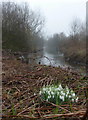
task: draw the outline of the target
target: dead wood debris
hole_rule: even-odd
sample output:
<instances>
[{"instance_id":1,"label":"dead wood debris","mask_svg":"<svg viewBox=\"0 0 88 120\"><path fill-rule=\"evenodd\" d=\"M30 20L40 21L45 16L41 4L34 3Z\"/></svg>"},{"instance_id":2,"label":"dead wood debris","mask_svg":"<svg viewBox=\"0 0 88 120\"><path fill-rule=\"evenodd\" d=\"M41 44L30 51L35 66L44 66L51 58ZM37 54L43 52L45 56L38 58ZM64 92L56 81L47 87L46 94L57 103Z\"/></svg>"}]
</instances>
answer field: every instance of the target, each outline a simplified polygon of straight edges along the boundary
<instances>
[{"instance_id":1,"label":"dead wood debris","mask_svg":"<svg viewBox=\"0 0 88 120\"><path fill-rule=\"evenodd\" d=\"M61 118L69 118L75 117L79 119L83 118L82 117L85 113L86 109L86 105L85 96L83 91L84 87L87 82L88 78L76 73L75 71L68 72L70 71L63 69L59 68L61 67L55 68L56 67L38 65L34 66L31 70L31 65L28 65L24 63L20 63L22 62L13 57L10 57L6 55L4 56L3 57L3 61L2 66L3 64L2 81L2 86L3 84L2 90L3 92L2 97L3 97L2 101L3 117L9 118L14 117L26 118L30 118L42 120L44 119L46 120L50 118L57 118L58 120ZM62 83L63 87L66 85L68 85L69 89L70 87L73 88L79 97L79 100L77 104L72 105L72 109L70 109L70 105L66 104L67 105L58 106L54 104L50 103L46 101L41 100L41 99L38 94L40 88L44 85L49 85L55 83L55 84L60 83L58 82ZM58 108L58 114L56 114L53 112L57 106ZM49 104L48 105L47 107L45 103ZM4 58L9 58L7 59Z\"/></svg>"}]
</instances>

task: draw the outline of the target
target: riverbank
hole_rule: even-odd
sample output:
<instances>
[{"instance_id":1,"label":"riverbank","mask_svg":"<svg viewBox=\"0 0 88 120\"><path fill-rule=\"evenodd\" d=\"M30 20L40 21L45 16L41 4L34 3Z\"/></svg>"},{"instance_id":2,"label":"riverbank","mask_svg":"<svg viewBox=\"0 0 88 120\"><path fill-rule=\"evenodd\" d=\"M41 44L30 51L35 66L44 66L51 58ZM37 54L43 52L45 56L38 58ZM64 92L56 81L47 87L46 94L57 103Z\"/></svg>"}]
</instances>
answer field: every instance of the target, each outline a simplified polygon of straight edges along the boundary
<instances>
[{"instance_id":1,"label":"riverbank","mask_svg":"<svg viewBox=\"0 0 88 120\"><path fill-rule=\"evenodd\" d=\"M37 64L33 66L29 64L24 63L20 60L19 60L13 55L14 56L8 54L8 53L3 55L2 66L3 64L2 80L2 84L3 86L2 91L3 95L2 96L3 98L2 103L3 117L5 117L9 119L10 117L14 116L16 119L20 117L23 120L27 118L28 119L32 119L45 120L49 118L52 119L57 118L57 117L54 116L59 116L57 120L62 119L60 118L64 116L66 117L70 120L74 120L74 117L82 117L84 114L86 109L85 102L85 96L83 90L86 84L88 79L86 76L82 76L81 74L71 70L72 69L63 69L60 67L54 67L50 66L40 65ZM72 105L72 108L70 108L69 104L65 106L66 105L58 106L58 109L60 109L58 115L57 115L52 111L54 111L56 107L54 104L48 103L48 105L47 107L43 104L47 102L40 99L39 94L38 94L40 89L45 85L55 84L59 84L60 82L64 88L66 85L70 88L74 90L79 97L78 103ZM72 113L72 116L69 114Z\"/></svg>"},{"instance_id":2,"label":"riverbank","mask_svg":"<svg viewBox=\"0 0 88 120\"><path fill-rule=\"evenodd\" d=\"M69 47L68 49L66 48L67 49L63 48L61 51L64 55L65 60L70 63L72 64L81 65L85 66L86 64L86 59L87 57L86 52L86 48L80 50L74 47Z\"/></svg>"}]
</instances>

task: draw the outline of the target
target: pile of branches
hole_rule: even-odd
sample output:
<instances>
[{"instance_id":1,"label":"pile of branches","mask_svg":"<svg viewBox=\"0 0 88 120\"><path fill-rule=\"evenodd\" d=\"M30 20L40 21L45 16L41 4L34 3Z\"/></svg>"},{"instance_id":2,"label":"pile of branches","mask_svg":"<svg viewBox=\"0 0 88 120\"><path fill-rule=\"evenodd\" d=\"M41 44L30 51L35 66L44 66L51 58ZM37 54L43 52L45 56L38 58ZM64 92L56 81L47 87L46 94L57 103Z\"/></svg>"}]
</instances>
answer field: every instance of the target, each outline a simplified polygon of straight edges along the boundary
<instances>
[{"instance_id":1,"label":"pile of branches","mask_svg":"<svg viewBox=\"0 0 88 120\"><path fill-rule=\"evenodd\" d=\"M24 63L21 63L21 61L17 60L13 57L14 58L9 57L8 59L4 59L6 58L4 55L3 63L2 82L2 90L3 94L2 95L3 99L2 101L3 119L8 118L12 120L12 119L16 118L16 120L20 118L21 120L31 119L45 120L49 119L62 120L66 119L69 120L81 120L84 115L86 111L86 101L85 92L84 90L87 83L88 77L82 75L70 70L61 69L60 67L56 68L55 67L38 65L32 67L32 69L31 70L31 65L28 65ZM78 102L71 105L68 104L68 103L64 105L57 105L53 103L43 100L39 95L40 88L41 88L45 85L50 85L54 83L56 84L60 82L63 86L68 85L68 87L73 89L77 94L79 97L79 98ZM58 112L54 111L58 108Z\"/></svg>"}]
</instances>

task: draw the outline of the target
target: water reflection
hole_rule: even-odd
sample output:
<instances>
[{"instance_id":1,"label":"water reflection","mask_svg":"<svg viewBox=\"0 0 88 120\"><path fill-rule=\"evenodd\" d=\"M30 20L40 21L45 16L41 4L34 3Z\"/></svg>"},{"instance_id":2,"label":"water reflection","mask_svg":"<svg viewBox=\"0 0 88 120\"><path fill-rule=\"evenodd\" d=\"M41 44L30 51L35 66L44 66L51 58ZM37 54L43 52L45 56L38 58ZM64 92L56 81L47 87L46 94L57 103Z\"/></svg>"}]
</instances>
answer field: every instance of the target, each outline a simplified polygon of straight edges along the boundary
<instances>
[{"instance_id":1,"label":"water reflection","mask_svg":"<svg viewBox=\"0 0 88 120\"><path fill-rule=\"evenodd\" d=\"M38 64L47 65L50 66L48 65L52 66L57 67L59 66L63 68L68 68L68 67L72 69L82 73L85 74L86 74L86 71L85 66L81 66L76 64L77 65L74 65L70 64L65 61L64 56L62 53L58 52L58 53L54 51L54 53L51 53L46 50L46 49L45 47L42 53L43 54L36 54L38 55L34 54L30 55L32 54L28 55L32 57L28 57L31 59L29 59L30 63L34 64L33 65L37 63Z\"/></svg>"},{"instance_id":2,"label":"water reflection","mask_svg":"<svg viewBox=\"0 0 88 120\"><path fill-rule=\"evenodd\" d=\"M47 52L44 52L44 54L42 58L41 59L41 64L49 65L57 67L59 66L64 67L64 66L68 66L65 61L64 58L63 54L51 54Z\"/></svg>"},{"instance_id":3,"label":"water reflection","mask_svg":"<svg viewBox=\"0 0 88 120\"><path fill-rule=\"evenodd\" d=\"M64 58L64 55L62 53L55 51L51 52L46 49L46 47L44 47L42 55L36 57L35 61L37 61L35 62L43 65L49 65L47 66L51 65L50 66L58 67L59 66L64 68L68 67L72 67L67 63L66 62Z\"/></svg>"}]
</instances>

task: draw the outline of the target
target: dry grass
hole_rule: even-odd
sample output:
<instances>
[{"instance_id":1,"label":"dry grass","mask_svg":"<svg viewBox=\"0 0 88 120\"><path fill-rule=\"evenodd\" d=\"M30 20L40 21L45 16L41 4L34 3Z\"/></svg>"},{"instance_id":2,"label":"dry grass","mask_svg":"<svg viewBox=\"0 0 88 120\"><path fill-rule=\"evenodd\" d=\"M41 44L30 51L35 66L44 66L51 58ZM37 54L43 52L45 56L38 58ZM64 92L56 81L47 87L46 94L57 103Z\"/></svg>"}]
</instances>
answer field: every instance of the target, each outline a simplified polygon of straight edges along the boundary
<instances>
[{"instance_id":1,"label":"dry grass","mask_svg":"<svg viewBox=\"0 0 88 120\"><path fill-rule=\"evenodd\" d=\"M60 120L66 118L69 120L76 120L81 118L84 114L86 110L86 99L84 94L84 90L87 83L88 77L84 76L83 76L75 71L73 71L70 69L63 69L59 67L57 68L49 66L47 66L37 65L32 68L31 69L31 65L28 65L17 60L13 57L12 59L11 56L7 57L7 55L5 56L3 56L3 71L2 75L3 93L3 105L2 103L3 111L3 117L10 119L15 118L22 118L23 120L30 119L46 120L49 119L56 119ZM68 103L64 105L58 105L45 101L40 98L38 93L40 89L43 85L57 84L60 83L64 86L63 87L68 84L68 87L73 89L79 97L79 99L78 103L73 103L75 104L69 105ZM58 108L58 112L55 112L56 108Z\"/></svg>"}]
</instances>

